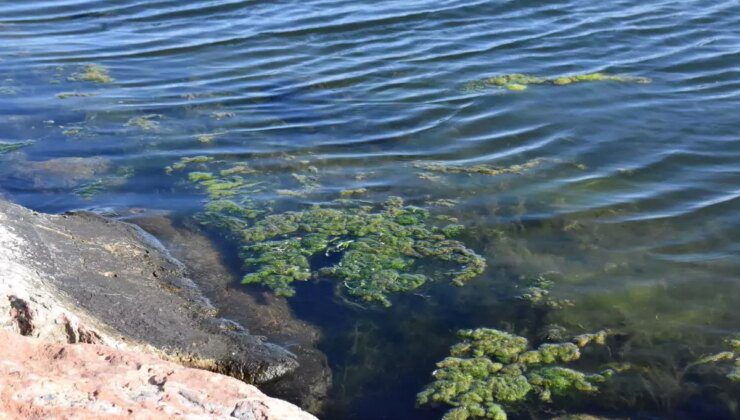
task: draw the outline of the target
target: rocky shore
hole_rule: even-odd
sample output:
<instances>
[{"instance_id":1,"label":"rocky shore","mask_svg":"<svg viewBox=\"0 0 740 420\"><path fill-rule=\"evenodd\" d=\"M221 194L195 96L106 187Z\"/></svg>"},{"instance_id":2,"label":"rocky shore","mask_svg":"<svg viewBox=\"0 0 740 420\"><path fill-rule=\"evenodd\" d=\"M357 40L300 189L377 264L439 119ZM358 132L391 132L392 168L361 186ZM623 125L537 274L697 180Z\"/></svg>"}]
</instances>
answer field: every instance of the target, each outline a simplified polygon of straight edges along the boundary
<instances>
[{"instance_id":1,"label":"rocky shore","mask_svg":"<svg viewBox=\"0 0 740 420\"><path fill-rule=\"evenodd\" d=\"M261 384L317 413L331 378L324 355L313 348L319 333L291 317L288 306L281 299L265 303L248 296L225 298L231 276L206 238L198 233L178 228L165 217L139 218L140 224L168 239L172 252L156 238L136 225L85 212L60 215L41 214L0 199L0 343L0 373L4 378L0 409L19 416L28 413L67 415L53 410L88 410L92 413L125 413L129 410L155 413L209 414L219 417L254 418L312 418L293 405L267 397L249 384ZM238 307L213 305L211 298L219 299ZM117 384L127 382L129 389ZM240 313L242 317L226 317Z\"/></svg>"}]
</instances>

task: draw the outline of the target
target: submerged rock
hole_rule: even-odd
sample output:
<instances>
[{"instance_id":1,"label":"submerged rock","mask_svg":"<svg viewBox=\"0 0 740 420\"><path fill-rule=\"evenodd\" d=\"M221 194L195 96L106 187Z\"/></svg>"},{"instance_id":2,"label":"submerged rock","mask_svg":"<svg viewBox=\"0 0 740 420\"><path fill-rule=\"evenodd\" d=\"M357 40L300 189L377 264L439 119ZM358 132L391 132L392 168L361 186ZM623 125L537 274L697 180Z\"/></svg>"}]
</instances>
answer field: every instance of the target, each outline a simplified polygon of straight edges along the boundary
<instances>
[{"instance_id":1,"label":"submerged rock","mask_svg":"<svg viewBox=\"0 0 740 420\"><path fill-rule=\"evenodd\" d=\"M298 368L296 358L290 351L250 334L235 322L216 317L214 308L193 283L185 267L169 255L159 243L135 226L88 213L70 213L62 215L46 215L0 200L0 327L26 335L66 342L102 343L116 347L149 350L167 359L191 366L226 374L251 383L261 383L275 379Z\"/></svg>"},{"instance_id":2,"label":"submerged rock","mask_svg":"<svg viewBox=\"0 0 740 420\"><path fill-rule=\"evenodd\" d=\"M229 270L220 252L210 239L201 233L197 227L190 225L182 225L163 215L141 215L128 219L159 239L173 255L189 269L197 285L218 310L218 316L234 320L249 329L250 333L266 337L269 341L282 345L296 355L299 365L293 372L261 386L263 390L274 396L288 400L313 413L320 413L331 384L331 372L325 355L316 348L321 337L317 327L294 318L287 300L270 293L251 294L235 284L238 280L238 274Z\"/></svg>"},{"instance_id":3,"label":"submerged rock","mask_svg":"<svg viewBox=\"0 0 740 420\"><path fill-rule=\"evenodd\" d=\"M146 354L117 350L103 345L50 343L0 330L0 393L0 417L17 418L106 418L116 416L133 415L137 418L161 418L165 417L259 419L316 419L287 402L268 397L253 386L223 375L182 367Z\"/></svg>"},{"instance_id":4,"label":"submerged rock","mask_svg":"<svg viewBox=\"0 0 740 420\"><path fill-rule=\"evenodd\" d=\"M111 171L113 165L110 160L102 157L65 157L39 161L28 160L24 153L18 152L7 155L0 172L0 177L9 179L26 184L35 189L73 188L82 186L88 182L97 179Z\"/></svg>"}]
</instances>

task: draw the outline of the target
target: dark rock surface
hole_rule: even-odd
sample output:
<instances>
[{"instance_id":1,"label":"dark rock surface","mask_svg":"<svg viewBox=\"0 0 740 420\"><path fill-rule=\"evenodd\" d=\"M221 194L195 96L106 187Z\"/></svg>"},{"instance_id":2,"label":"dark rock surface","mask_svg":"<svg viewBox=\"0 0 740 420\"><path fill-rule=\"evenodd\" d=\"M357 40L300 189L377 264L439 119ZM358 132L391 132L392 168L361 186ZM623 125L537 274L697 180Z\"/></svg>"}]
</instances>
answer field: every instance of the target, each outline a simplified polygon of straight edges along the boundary
<instances>
[{"instance_id":1,"label":"dark rock surface","mask_svg":"<svg viewBox=\"0 0 740 420\"><path fill-rule=\"evenodd\" d=\"M138 225L161 241L171 254L185 265L199 288L218 310L217 316L234 320L249 328L250 333L265 337L272 342L282 345L296 355L299 365L297 369L276 380L263 384L260 388L270 395L288 400L313 413L319 412L331 384L331 372L325 355L315 348L320 336L318 329L312 325L294 318L286 299L267 292L249 293L237 283L237 273L232 272L224 262L222 255L212 241L194 225L179 223L164 215L146 214L130 217L126 220Z\"/></svg>"},{"instance_id":2,"label":"dark rock surface","mask_svg":"<svg viewBox=\"0 0 740 420\"><path fill-rule=\"evenodd\" d=\"M90 213L73 213L62 215L41 214L0 199L0 301L0 306L8 308L9 319L0 319L0 326L35 336L44 336L42 331L55 329L54 324L62 325L67 334L60 334L69 342L116 342L131 347L152 346L158 354L187 366L202 368L232 376L250 383L264 383L296 370L298 363L293 353L246 331L238 323L217 317L215 309L190 278L187 268L176 260L153 238L134 225L109 219ZM65 307L64 311L56 310L56 306Z\"/></svg>"}]
</instances>

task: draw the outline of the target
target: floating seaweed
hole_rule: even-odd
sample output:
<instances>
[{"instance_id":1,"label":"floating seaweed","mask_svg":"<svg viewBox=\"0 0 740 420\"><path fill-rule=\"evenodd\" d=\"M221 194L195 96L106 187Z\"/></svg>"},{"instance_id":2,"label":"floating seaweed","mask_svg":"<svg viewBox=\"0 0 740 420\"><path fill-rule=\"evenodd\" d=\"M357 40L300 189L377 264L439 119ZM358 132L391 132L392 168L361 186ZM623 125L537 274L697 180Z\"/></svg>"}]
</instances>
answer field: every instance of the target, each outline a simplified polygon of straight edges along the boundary
<instances>
[{"instance_id":1,"label":"floating seaweed","mask_svg":"<svg viewBox=\"0 0 740 420\"><path fill-rule=\"evenodd\" d=\"M114 80L109 74L108 69L100 65L96 64L89 64L81 71L76 73L69 77L69 80L74 81L86 81L95 83L106 84L112 83Z\"/></svg>"},{"instance_id":2,"label":"floating seaweed","mask_svg":"<svg viewBox=\"0 0 740 420\"><path fill-rule=\"evenodd\" d=\"M120 168L113 174L100 178L94 180L74 190L74 194L86 200L90 200L99 194L109 189L121 186L130 178L135 174L133 168L127 166Z\"/></svg>"},{"instance_id":3,"label":"floating seaweed","mask_svg":"<svg viewBox=\"0 0 740 420\"><path fill-rule=\"evenodd\" d=\"M72 92L63 92L57 94L56 97L63 100L75 97L89 97L97 95L94 93Z\"/></svg>"},{"instance_id":4,"label":"floating seaweed","mask_svg":"<svg viewBox=\"0 0 740 420\"><path fill-rule=\"evenodd\" d=\"M529 85L541 85L545 84L559 86L586 82L609 81L627 83L639 83L643 84L652 82L650 78L621 75L611 75L598 72L592 73L553 77L542 77L515 73L490 77L466 83L463 87L463 91L473 91L482 90L491 87L497 87L504 88L515 91L522 91L527 89Z\"/></svg>"},{"instance_id":5,"label":"floating seaweed","mask_svg":"<svg viewBox=\"0 0 740 420\"><path fill-rule=\"evenodd\" d=\"M125 124L126 127L136 127L145 131L150 131L159 129L160 123L156 120L164 118L162 114L150 114L138 117L134 117L128 120Z\"/></svg>"},{"instance_id":6,"label":"floating seaweed","mask_svg":"<svg viewBox=\"0 0 740 420\"><path fill-rule=\"evenodd\" d=\"M486 164L481 164L469 166L455 165L446 164L442 162L429 162L417 161L412 164L415 168L430 172L461 174L481 174L495 176L505 174L520 174L528 170L537 167L546 160L542 158L536 158L521 164L517 164L509 166L503 167ZM421 179L429 179L429 177L425 177Z\"/></svg>"},{"instance_id":7,"label":"floating seaweed","mask_svg":"<svg viewBox=\"0 0 740 420\"><path fill-rule=\"evenodd\" d=\"M183 157L177 162L169 166L165 167L165 173L171 174L175 171L185 169L188 165L196 163L201 164L211 162L215 159L213 157L205 156L196 156L194 157Z\"/></svg>"},{"instance_id":8,"label":"floating seaweed","mask_svg":"<svg viewBox=\"0 0 740 420\"><path fill-rule=\"evenodd\" d=\"M366 194L369 191L365 188L358 188L354 189L348 189L340 191L340 197L345 197L343 198Z\"/></svg>"},{"instance_id":9,"label":"floating seaweed","mask_svg":"<svg viewBox=\"0 0 740 420\"><path fill-rule=\"evenodd\" d=\"M213 133L207 133L201 134L197 136L197 140L202 143L209 144L207 143L212 143L218 136L222 134L223 133L217 132Z\"/></svg>"},{"instance_id":10,"label":"floating seaweed","mask_svg":"<svg viewBox=\"0 0 740 420\"><path fill-rule=\"evenodd\" d=\"M21 148L29 146L35 142L32 140L27 140L22 142L12 143L0 142L0 156L17 150Z\"/></svg>"},{"instance_id":11,"label":"floating seaweed","mask_svg":"<svg viewBox=\"0 0 740 420\"><path fill-rule=\"evenodd\" d=\"M537 396L541 402L549 402L554 398L580 393L594 393L598 391L597 384L605 381L613 375L613 369L607 369L598 373L590 374L555 365L575 361L581 357L579 347L572 343L544 343L535 350L530 350L528 339L495 329L479 328L458 331L461 342L451 347L450 356L438 363L433 375L435 380L417 395L417 404L445 404L453 407L444 415L444 419L489 418L502 420L507 418L506 410L515 407L532 396Z\"/></svg>"}]
</instances>

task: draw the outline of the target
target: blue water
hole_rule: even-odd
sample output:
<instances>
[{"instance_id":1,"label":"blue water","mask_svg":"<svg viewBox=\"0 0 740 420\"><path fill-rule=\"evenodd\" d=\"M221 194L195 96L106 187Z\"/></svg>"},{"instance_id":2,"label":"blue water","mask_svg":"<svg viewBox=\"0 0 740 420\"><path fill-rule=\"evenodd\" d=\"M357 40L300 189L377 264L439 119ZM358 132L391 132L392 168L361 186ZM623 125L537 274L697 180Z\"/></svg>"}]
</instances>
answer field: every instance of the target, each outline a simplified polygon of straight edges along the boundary
<instances>
[{"instance_id":1,"label":"blue water","mask_svg":"<svg viewBox=\"0 0 740 420\"><path fill-rule=\"evenodd\" d=\"M677 374L698 357L723 350L722 340L740 333L740 57L740 3L736 1L434 1L269 1L59 0L0 3L0 145L30 140L34 143L1 157L0 188L12 199L40 211L59 212L72 209L164 209L186 215L200 212L205 195L177 173L166 175L164 168L184 157L201 156L244 161L267 170L288 187L296 162L317 168L321 184L313 195L283 196L268 188L253 199L280 209L326 203L345 189L367 188L363 200L372 205L394 194L413 204L458 218L467 228L461 239L489 261L487 271L462 289L436 284L415 295L397 297L391 309L353 309L335 300L326 284L305 283L291 302L297 315L320 326L335 379L325 418L436 418L444 411L414 407L414 397L454 340L456 329L485 326L506 329L536 340L544 326L558 324L574 334L608 328L620 330L620 339L609 343L609 358L645 367L586 402L523 409L512 415L526 417L567 411L619 416L682 418L730 418L738 416L738 388L720 376ZM548 77L595 72L649 78L651 83L592 82L567 85L533 85L520 92L494 86L468 90L469 83L499 74L522 73ZM551 293L575 305L555 310L534 309L517 298L521 278L554 271L561 276ZM481 164L507 167L539 159L538 166L502 175L437 173L425 178L418 162L436 162L465 167ZM113 80L110 84L73 80L89 63L104 66ZM63 174L92 164L52 159L100 157L105 162L67 179ZM130 120L143 115L156 124L142 129ZM451 207L431 206L438 199L455 200ZM60 99L59 93L85 94Z\"/></svg>"}]
</instances>

